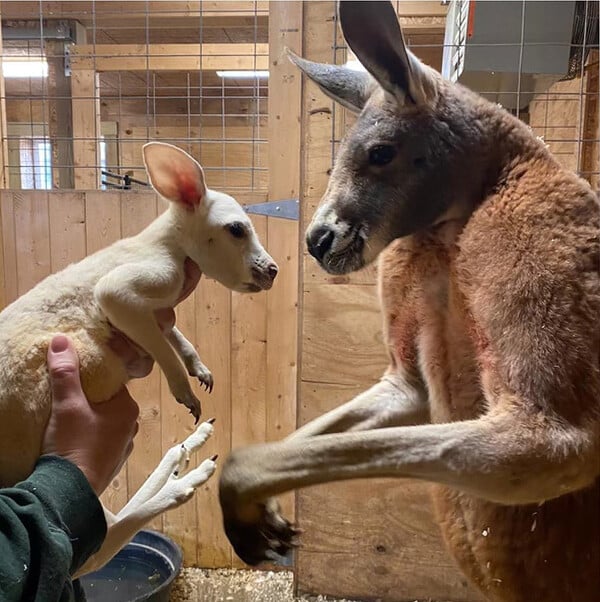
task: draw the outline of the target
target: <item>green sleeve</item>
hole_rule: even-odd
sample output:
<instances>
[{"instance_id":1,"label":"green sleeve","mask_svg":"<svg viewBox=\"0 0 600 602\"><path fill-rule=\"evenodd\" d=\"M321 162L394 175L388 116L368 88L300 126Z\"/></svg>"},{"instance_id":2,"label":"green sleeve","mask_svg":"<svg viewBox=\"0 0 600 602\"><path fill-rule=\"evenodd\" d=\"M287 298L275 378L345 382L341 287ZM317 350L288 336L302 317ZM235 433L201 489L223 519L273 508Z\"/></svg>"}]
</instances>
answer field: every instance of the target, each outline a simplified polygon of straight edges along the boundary
<instances>
[{"instance_id":1,"label":"green sleeve","mask_svg":"<svg viewBox=\"0 0 600 602\"><path fill-rule=\"evenodd\" d=\"M100 502L82 472L73 464L56 456L42 456L28 479L10 488L0 489L0 598L3 602L24 601L31 602L68 601L76 598L70 576L94 553L98 550L106 535L106 522Z\"/></svg>"}]
</instances>

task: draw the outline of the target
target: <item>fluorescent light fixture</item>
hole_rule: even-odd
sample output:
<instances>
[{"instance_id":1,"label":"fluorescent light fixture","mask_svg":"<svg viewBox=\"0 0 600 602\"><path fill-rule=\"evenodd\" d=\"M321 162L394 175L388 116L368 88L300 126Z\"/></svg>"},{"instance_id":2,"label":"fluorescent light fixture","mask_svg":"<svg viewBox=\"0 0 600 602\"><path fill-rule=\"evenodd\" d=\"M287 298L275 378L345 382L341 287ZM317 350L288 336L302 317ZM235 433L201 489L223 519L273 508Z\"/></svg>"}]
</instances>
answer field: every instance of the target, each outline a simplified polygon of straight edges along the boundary
<instances>
[{"instance_id":1,"label":"fluorescent light fixture","mask_svg":"<svg viewBox=\"0 0 600 602\"><path fill-rule=\"evenodd\" d=\"M4 77L9 78L42 78L48 76L48 64L46 60L38 58L33 59L25 57L3 57L2 62L2 69Z\"/></svg>"},{"instance_id":2,"label":"fluorescent light fixture","mask_svg":"<svg viewBox=\"0 0 600 602\"><path fill-rule=\"evenodd\" d=\"M217 75L222 78L269 78L269 70L229 70L227 71L216 71Z\"/></svg>"}]
</instances>

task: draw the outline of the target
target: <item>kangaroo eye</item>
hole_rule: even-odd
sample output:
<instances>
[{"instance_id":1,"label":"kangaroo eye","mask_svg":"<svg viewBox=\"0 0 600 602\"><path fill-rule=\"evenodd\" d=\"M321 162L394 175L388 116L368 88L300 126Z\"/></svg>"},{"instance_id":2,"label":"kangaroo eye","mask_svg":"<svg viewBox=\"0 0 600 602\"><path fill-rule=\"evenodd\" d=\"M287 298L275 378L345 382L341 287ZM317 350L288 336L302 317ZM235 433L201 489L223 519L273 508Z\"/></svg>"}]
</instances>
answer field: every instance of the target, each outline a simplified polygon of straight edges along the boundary
<instances>
[{"instance_id":1,"label":"kangaroo eye","mask_svg":"<svg viewBox=\"0 0 600 602\"><path fill-rule=\"evenodd\" d=\"M396 151L394 147L390 145L378 145L373 147L369 151L369 164L377 166L382 166L390 163L394 158L396 154Z\"/></svg>"},{"instance_id":2,"label":"kangaroo eye","mask_svg":"<svg viewBox=\"0 0 600 602\"><path fill-rule=\"evenodd\" d=\"M244 225L238 222L231 223L227 227L231 235L235 238L243 238L245 235L245 230Z\"/></svg>"}]
</instances>

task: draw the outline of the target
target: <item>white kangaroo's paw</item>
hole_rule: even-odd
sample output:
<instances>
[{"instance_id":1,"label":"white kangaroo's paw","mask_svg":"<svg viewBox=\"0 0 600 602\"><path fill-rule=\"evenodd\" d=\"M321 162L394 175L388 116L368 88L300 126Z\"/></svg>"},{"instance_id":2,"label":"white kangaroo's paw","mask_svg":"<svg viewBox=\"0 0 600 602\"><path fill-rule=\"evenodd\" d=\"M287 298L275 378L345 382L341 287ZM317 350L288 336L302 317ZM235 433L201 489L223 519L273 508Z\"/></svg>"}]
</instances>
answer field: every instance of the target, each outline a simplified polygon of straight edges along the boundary
<instances>
[{"instance_id":1,"label":"white kangaroo's paw","mask_svg":"<svg viewBox=\"0 0 600 602\"><path fill-rule=\"evenodd\" d=\"M119 514L117 518L122 518L141 506L160 491L172 477L181 477L189 467L190 454L200 448L213 433L215 418L202 423L182 444L175 445L168 450L157 467Z\"/></svg>"},{"instance_id":2,"label":"white kangaroo's paw","mask_svg":"<svg viewBox=\"0 0 600 602\"><path fill-rule=\"evenodd\" d=\"M105 564L141 529L151 520L166 511L177 507L188 501L193 495L196 489L210 478L215 472L217 455L204 461L197 468L180 478L171 475L166 483L156 494L143 502L138 498L139 503L133 504L127 513L123 511L116 517L105 510L107 520L110 524L106 538L100 550L88 560L78 572L77 577L99 568Z\"/></svg>"},{"instance_id":3,"label":"white kangaroo's paw","mask_svg":"<svg viewBox=\"0 0 600 602\"><path fill-rule=\"evenodd\" d=\"M182 476L188 469L190 460L190 454L194 452L202 446L214 432L213 426L215 419L213 418L201 424L190 436L188 436L181 444L178 451L179 455L177 466L173 471L173 476L178 477Z\"/></svg>"},{"instance_id":4,"label":"white kangaroo's paw","mask_svg":"<svg viewBox=\"0 0 600 602\"><path fill-rule=\"evenodd\" d=\"M161 490L156 495L149 503L156 504L167 510L177 507L186 502L191 498L197 488L208 480L215 473L217 456L216 455L211 458L203 461L199 466L180 478L173 476Z\"/></svg>"}]
</instances>

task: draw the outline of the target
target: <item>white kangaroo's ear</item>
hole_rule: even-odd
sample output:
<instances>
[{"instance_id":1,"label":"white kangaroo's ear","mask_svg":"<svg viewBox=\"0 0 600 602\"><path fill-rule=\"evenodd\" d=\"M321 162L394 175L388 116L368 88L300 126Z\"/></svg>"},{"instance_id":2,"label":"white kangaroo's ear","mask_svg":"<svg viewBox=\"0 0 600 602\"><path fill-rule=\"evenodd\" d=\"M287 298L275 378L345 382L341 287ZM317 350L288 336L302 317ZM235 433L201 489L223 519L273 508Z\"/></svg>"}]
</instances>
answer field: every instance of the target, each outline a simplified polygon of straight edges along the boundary
<instances>
[{"instance_id":1,"label":"white kangaroo's ear","mask_svg":"<svg viewBox=\"0 0 600 602\"><path fill-rule=\"evenodd\" d=\"M192 210L199 206L206 195L207 190L203 171L199 163L183 150L170 144L158 142L150 142L143 146L143 156L146 169L153 188L166 199Z\"/></svg>"},{"instance_id":2,"label":"white kangaroo's ear","mask_svg":"<svg viewBox=\"0 0 600 602\"><path fill-rule=\"evenodd\" d=\"M391 2L374 0L361 1L349 0L340 0L338 7L339 20L346 41L361 63L373 76L385 91L392 95L401 103L410 102L421 105L435 96L436 82L431 69L419 61L406 47L396 12Z\"/></svg>"},{"instance_id":3,"label":"white kangaroo's ear","mask_svg":"<svg viewBox=\"0 0 600 602\"><path fill-rule=\"evenodd\" d=\"M317 63L301 58L288 49L287 54L291 61L312 80L316 83L325 94L345 107L355 112L360 112L375 85L370 75L365 71L357 71L341 66Z\"/></svg>"}]
</instances>

